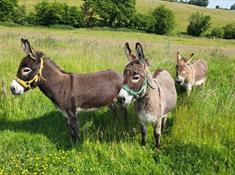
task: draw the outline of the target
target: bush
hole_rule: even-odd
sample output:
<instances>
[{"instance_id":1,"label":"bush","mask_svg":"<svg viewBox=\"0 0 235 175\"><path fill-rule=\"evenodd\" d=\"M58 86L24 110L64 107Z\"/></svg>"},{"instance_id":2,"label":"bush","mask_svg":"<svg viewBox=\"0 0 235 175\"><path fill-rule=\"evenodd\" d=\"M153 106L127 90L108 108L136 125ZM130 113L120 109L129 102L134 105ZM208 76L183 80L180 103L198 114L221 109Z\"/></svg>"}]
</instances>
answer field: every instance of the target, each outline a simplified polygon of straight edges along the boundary
<instances>
[{"instance_id":1,"label":"bush","mask_svg":"<svg viewBox=\"0 0 235 175\"><path fill-rule=\"evenodd\" d=\"M205 17L201 12L201 15L198 11L197 13L193 13L190 17L189 20L189 24L187 28L187 33L190 35L195 36L199 36L208 30L211 24L210 21L211 21L211 17L209 15L205 15Z\"/></svg>"},{"instance_id":2,"label":"bush","mask_svg":"<svg viewBox=\"0 0 235 175\"><path fill-rule=\"evenodd\" d=\"M149 15L145 15L140 13L136 13L133 18L132 18L130 22L130 26L128 26L132 29L140 30L144 31L151 32L149 31L151 26L153 26L153 17Z\"/></svg>"},{"instance_id":3,"label":"bush","mask_svg":"<svg viewBox=\"0 0 235 175\"><path fill-rule=\"evenodd\" d=\"M159 34L166 34L171 32L174 28L175 20L174 21L174 16L173 12L169 9L165 8L164 6L160 6L154 10L152 16L153 14L153 22L152 27L149 28L149 31L152 32Z\"/></svg>"},{"instance_id":4,"label":"bush","mask_svg":"<svg viewBox=\"0 0 235 175\"><path fill-rule=\"evenodd\" d=\"M213 28L211 32L210 37L217 38L223 38L224 34L224 29L220 27L215 27L217 28Z\"/></svg>"},{"instance_id":5,"label":"bush","mask_svg":"<svg viewBox=\"0 0 235 175\"><path fill-rule=\"evenodd\" d=\"M232 24L227 24L224 28L224 38L227 39L235 39L235 23L230 23Z\"/></svg>"},{"instance_id":6,"label":"bush","mask_svg":"<svg viewBox=\"0 0 235 175\"><path fill-rule=\"evenodd\" d=\"M20 6L16 8L15 9L13 13L13 15L12 19L14 23L15 21L15 23L23 25L24 24L28 21L25 20L27 20L26 15L26 11L25 6Z\"/></svg>"},{"instance_id":7,"label":"bush","mask_svg":"<svg viewBox=\"0 0 235 175\"><path fill-rule=\"evenodd\" d=\"M33 25L38 25L39 23L39 21L36 15L34 14L36 13L30 12L27 16L26 14L26 19L25 20L28 24Z\"/></svg>"},{"instance_id":8,"label":"bush","mask_svg":"<svg viewBox=\"0 0 235 175\"><path fill-rule=\"evenodd\" d=\"M46 1L45 1L38 3L35 7L35 12L36 12L34 16L27 19L33 23L35 23L43 25L56 25L54 24L69 25L75 27L81 27L82 25L82 18L81 14L76 7L71 6L71 7L64 3L60 3L55 1L51 3Z\"/></svg>"}]
</instances>

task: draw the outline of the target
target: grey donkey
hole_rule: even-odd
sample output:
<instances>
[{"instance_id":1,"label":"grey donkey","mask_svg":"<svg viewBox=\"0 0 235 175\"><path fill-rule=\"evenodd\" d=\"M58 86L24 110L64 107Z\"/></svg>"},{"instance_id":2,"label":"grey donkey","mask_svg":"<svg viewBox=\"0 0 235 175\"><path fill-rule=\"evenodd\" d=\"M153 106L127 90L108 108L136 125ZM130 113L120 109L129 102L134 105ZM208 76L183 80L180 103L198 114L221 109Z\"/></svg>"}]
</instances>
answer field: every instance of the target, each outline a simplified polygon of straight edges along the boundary
<instances>
[{"instance_id":1,"label":"grey donkey","mask_svg":"<svg viewBox=\"0 0 235 175\"><path fill-rule=\"evenodd\" d=\"M149 70L149 65L147 60L144 55L143 49L140 43L136 43L136 57L132 52L130 48L128 43L126 42L125 47L126 54L129 61L124 70L124 79L122 88L117 98L126 105L134 101L135 110L138 116L140 122L142 139L141 141L142 145L146 145L147 125L149 122L153 124L154 130L154 134L156 142L156 148L160 149L160 143L161 131L165 126L167 115L176 105L177 97L174 79L172 77L166 70L156 70L152 76Z\"/></svg>"}]
</instances>

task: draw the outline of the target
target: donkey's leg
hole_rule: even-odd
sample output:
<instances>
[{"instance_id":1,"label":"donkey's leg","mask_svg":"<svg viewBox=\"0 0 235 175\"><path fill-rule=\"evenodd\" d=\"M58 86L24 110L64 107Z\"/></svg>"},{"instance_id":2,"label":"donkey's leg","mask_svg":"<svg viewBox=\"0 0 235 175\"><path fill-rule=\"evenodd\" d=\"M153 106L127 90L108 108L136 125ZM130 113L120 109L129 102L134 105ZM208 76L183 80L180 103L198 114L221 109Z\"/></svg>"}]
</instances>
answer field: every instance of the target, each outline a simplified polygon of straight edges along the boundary
<instances>
[{"instance_id":1,"label":"donkey's leg","mask_svg":"<svg viewBox=\"0 0 235 175\"><path fill-rule=\"evenodd\" d=\"M147 131L147 127L146 123L141 123L141 134L142 138L141 143L142 145L146 145L146 141Z\"/></svg>"},{"instance_id":2,"label":"donkey's leg","mask_svg":"<svg viewBox=\"0 0 235 175\"><path fill-rule=\"evenodd\" d=\"M163 116L162 119L161 132L163 132L163 131L166 126L167 114Z\"/></svg>"},{"instance_id":3,"label":"donkey's leg","mask_svg":"<svg viewBox=\"0 0 235 175\"><path fill-rule=\"evenodd\" d=\"M204 80L202 84L203 89L205 87L206 79L205 77Z\"/></svg>"},{"instance_id":4,"label":"donkey's leg","mask_svg":"<svg viewBox=\"0 0 235 175\"><path fill-rule=\"evenodd\" d=\"M124 106L117 103L113 103L108 106L109 108L112 112L113 113L118 117L120 116L124 118L125 123L127 124L128 120L127 115L127 108Z\"/></svg>"},{"instance_id":5,"label":"donkey's leg","mask_svg":"<svg viewBox=\"0 0 235 175\"><path fill-rule=\"evenodd\" d=\"M161 121L163 120L159 119L155 122L157 123L154 123L154 135L156 142L156 148L159 149L160 148L160 144L161 130Z\"/></svg>"},{"instance_id":6,"label":"donkey's leg","mask_svg":"<svg viewBox=\"0 0 235 175\"><path fill-rule=\"evenodd\" d=\"M118 114L118 108L116 104L115 103L111 103L113 104L108 105L109 108L115 116L116 115Z\"/></svg>"},{"instance_id":7,"label":"donkey's leg","mask_svg":"<svg viewBox=\"0 0 235 175\"><path fill-rule=\"evenodd\" d=\"M120 106L120 109L124 118L126 124L128 124L128 115L127 108L124 106Z\"/></svg>"},{"instance_id":8,"label":"donkey's leg","mask_svg":"<svg viewBox=\"0 0 235 175\"><path fill-rule=\"evenodd\" d=\"M186 88L187 94L188 95L190 95L190 93L192 89L192 85L190 84L188 84Z\"/></svg>"},{"instance_id":9,"label":"donkey's leg","mask_svg":"<svg viewBox=\"0 0 235 175\"><path fill-rule=\"evenodd\" d=\"M68 114L68 126L69 132L71 137L74 142L78 140L79 139L80 139L79 127L79 123L76 117L76 113L74 112L67 112Z\"/></svg>"}]
</instances>

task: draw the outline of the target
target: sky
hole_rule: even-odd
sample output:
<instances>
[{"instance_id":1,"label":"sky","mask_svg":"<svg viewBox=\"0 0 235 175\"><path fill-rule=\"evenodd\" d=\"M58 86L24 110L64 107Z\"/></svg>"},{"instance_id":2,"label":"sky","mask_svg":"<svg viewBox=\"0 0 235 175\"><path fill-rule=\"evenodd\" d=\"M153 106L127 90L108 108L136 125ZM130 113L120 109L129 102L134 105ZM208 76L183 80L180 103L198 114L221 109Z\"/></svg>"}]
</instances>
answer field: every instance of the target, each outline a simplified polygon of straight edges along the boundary
<instances>
[{"instance_id":1,"label":"sky","mask_svg":"<svg viewBox=\"0 0 235 175\"><path fill-rule=\"evenodd\" d=\"M223 8L227 8L230 9L231 5L235 4L235 0L209 0L209 3L207 7L210 8L215 8L216 6L217 5L218 5Z\"/></svg>"}]
</instances>

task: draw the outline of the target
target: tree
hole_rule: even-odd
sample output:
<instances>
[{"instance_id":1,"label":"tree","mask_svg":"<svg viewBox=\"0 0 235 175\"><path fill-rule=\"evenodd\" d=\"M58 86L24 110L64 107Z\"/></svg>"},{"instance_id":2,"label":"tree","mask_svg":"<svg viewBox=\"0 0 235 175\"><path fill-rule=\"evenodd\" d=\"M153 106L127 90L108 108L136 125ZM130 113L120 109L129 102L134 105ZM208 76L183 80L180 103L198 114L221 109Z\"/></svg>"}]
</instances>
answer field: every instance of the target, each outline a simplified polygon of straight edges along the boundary
<instances>
[{"instance_id":1,"label":"tree","mask_svg":"<svg viewBox=\"0 0 235 175\"><path fill-rule=\"evenodd\" d=\"M235 10L235 4L233 4L230 8L230 10Z\"/></svg>"},{"instance_id":2,"label":"tree","mask_svg":"<svg viewBox=\"0 0 235 175\"><path fill-rule=\"evenodd\" d=\"M224 36L224 29L220 27L216 27L212 29L211 32L210 36L214 38L223 38Z\"/></svg>"},{"instance_id":3,"label":"tree","mask_svg":"<svg viewBox=\"0 0 235 175\"><path fill-rule=\"evenodd\" d=\"M15 0L0 0L0 21L2 22L6 22L13 21L12 19L14 15L13 15L15 11L15 10L18 6L17 5L17 1Z\"/></svg>"},{"instance_id":4,"label":"tree","mask_svg":"<svg viewBox=\"0 0 235 175\"><path fill-rule=\"evenodd\" d=\"M68 5L64 3L60 3L56 1L52 2L42 1L35 6L35 17L36 23L43 25L52 25L56 24L65 25L69 25L75 27L81 27L82 25L82 17L80 11L76 8L78 7L68 6ZM29 19L32 21L34 21L34 19Z\"/></svg>"},{"instance_id":5,"label":"tree","mask_svg":"<svg viewBox=\"0 0 235 175\"><path fill-rule=\"evenodd\" d=\"M90 27L98 25L97 23L98 23L96 11L96 1L92 0L83 0L84 2L82 6L81 5L81 10L84 22L84 24L86 27Z\"/></svg>"},{"instance_id":6,"label":"tree","mask_svg":"<svg viewBox=\"0 0 235 175\"><path fill-rule=\"evenodd\" d=\"M209 3L209 1L207 0L190 0L189 3L190 4L200 6L207 7L207 6Z\"/></svg>"},{"instance_id":7,"label":"tree","mask_svg":"<svg viewBox=\"0 0 235 175\"><path fill-rule=\"evenodd\" d=\"M189 24L187 28L187 33L190 35L195 36L199 36L203 33L210 28L211 22L210 24L211 18L209 15L205 15L205 17L202 13L196 12L198 13L194 13L190 16L189 20Z\"/></svg>"},{"instance_id":8,"label":"tree","mask_svg":"<svg viewBox=\"0 0 235 175\"><path fill-rule=\"evenodd\" d=\"M220 6L218 5L216 5L216 9L220 9Z\"/></svg>"},{"instance_id":9,"label":"tree","mask_svg":"<svg viewBox=\"0 0 235 175\"><path fill-rule=\"evenodd\" d=\"M155 32L151 29L154 23L154 20L152 15L148 15L139 13L136 13L132 19L131 18L130 25L127 27L130 27L132 29L140 30L148 32Z\"/></svg>"},{"instance_id":10,"label":"tree","mask_svg":"<svg viewBox=\"0 0 235 175\"><path fill-rule=\"evenodd\" d=\"M88 27L96 25L104 26L115 27L127 27L135 13L135 0L83 0L84 2L81 8L84 18L85 22Z\"/></svg>"},{"instance_id":11,"label":"tree","mask_svg":"<svg viewBox=\"0 0 235 175\"><path fill-rule=\"evenodd\" d=\"M152 16L153 14L153 25L151 30L155 33L160 34L165 34L169 33L173 30L175 22L174 17L174 16L173 12L169 9L165 8L164 6L160 6L154 10Z\"/></svg>"},{"instance_id":12,"label":"tree","mask_svg":"<svg viewBox=\"0 0 235 175\"><path fill-rule=\"evenodd\" d=\"M26 11L25 6L19 6L16 8L15 9L13 13L12 19L14 23L17 23L22 25L27 22L26 15Z\"/></svg>"},{"instance_id":13,"label":"tree","mask_svg":"<svg viewBox=\"0 0 235 175\"><path fill-rule=\"evenodd\" d=\"M227 39L235 39L235 23L230 23L232 24L227 24L224 28L224 38Z\"/></svg>"},{"instance_id":14,"label":"tree","mask_svg":"<svg viewBox=\"0 0 235 175\"><path fill-rule=\"evenodd\" d=\"M64 14L62 6L62 4L55 1L52 3L50 3L46 1L43 1L39 3L35 6L35 9L36 15L38 19L38 23L44 25L58 24L59 23L62 21L62 15Z\"/></svg>"}]
</instances>

